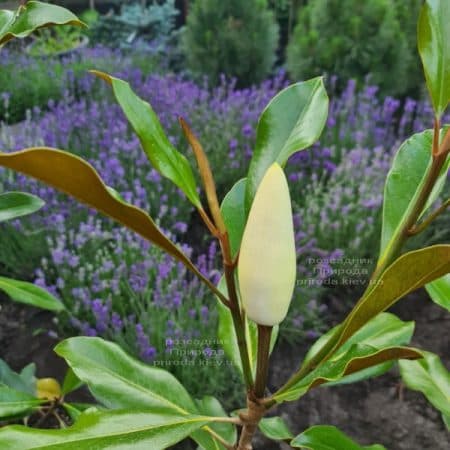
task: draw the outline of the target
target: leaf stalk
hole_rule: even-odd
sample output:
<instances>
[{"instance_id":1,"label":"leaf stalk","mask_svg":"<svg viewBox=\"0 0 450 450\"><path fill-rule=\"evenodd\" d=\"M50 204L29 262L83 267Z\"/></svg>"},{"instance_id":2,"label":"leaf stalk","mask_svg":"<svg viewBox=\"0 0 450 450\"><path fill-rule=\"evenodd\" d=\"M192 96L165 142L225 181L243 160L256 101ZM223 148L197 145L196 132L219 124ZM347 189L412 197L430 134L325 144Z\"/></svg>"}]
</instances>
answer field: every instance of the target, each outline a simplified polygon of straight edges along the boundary
<instances>
[{"instance_id":1,"label":"leaf stalk","mask_svg":"<svg viewBox=\"0 0 450 450\"><path fill-rule=\"evenodd\" d=\"M440 215L450 206L450 199L447 199L443 204L439 206L436 210L427 217L424 221L408 230L408 232L409 236L413 236L418 234L422 232Z\"/></svg>"}]
</instances>

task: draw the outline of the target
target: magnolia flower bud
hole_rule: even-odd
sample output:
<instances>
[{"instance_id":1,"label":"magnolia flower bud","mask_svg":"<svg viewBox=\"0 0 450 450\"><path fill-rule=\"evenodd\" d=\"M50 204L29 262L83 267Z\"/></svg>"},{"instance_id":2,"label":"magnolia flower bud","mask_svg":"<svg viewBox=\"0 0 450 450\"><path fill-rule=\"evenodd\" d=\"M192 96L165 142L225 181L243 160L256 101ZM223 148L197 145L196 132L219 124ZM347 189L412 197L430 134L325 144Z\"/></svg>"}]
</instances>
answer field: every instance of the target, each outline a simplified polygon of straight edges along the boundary
<instances>
[{"instance_id":1,"label":"magnolia flower bud","mask_svg":"<svg viewBox=\"0 0 450 450\"><path fill-rule=\"evenodd\" d=\"M282 168L275 162L267 171L261 182L255 195L244 232L240 251L238 267L238 278L243 306L249 318L259 325L273 326L280 323L286 316L293 293L296 277L296 256L292 214L290 196L286 178Z\"/></svg>"}]
</instances>

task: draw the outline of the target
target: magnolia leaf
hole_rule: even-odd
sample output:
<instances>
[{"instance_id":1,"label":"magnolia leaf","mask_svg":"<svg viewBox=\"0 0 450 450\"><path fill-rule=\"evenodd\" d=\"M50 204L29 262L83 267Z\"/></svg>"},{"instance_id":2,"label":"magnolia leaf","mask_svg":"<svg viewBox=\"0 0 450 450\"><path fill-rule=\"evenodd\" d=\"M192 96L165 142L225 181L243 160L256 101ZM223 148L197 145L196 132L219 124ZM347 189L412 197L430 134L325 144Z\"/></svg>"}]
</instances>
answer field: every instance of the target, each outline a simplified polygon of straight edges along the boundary
<instances>
[{"instance_id":1,"label":"magnolia leaf","mask_svg":"<svg viewBox=\"0 0 450 450\"><path fill-rule=\"evenodd\" d=\"M26 392L33 394L35 393L36 381L35 372L36 374L36 367L35 363L30 363L22 369L19 375L20 377L27 387Z\"/></svg>"},{"instance_id":2,"label":"magnolia leaf","mask_svg":"<svg viewBox=\"0 0 450 450\"><path fill-rule=\"evenodd\" d=\"M228 233L231 249L232 257L236 257L239 251L246 222L245 201L246 179L245 177L236 183L223 199L221 206L221 211Z\"/></svg>"},{"instance_id":3,"label":"magnolia leaf","mask_svg":"<svg viewBox=\"0 0 450 450\"><path fill-rule=\"evenodd\" d=\"M71 404L64 401L62 405L62 406L74 423L75 422L79 419L79 418L82 413L81 411Z\"/></svg>"},{"instance_id":4,"label":"magnolia leaf","mask_svg":"<svg viewBox=\"0 0 450 450\"><path fill-rule=\"evenodd\" d=\"M293 435L286 424L284 420L280 417L276 416L276 417L263 418L258 425L261 432L268 438L272 440L288 440L293 438Z\"/></svg>"},{"instance_id":5,"label":"magnolia leaf","mask_svg":"<svg viewBox=\"0 0 450 450\"><path fill-rule=\"evenodd\" d=\"M289 401L295 400L307 393L310 389L329 382L335 382L346 376L370 367L376 366L385 362L400 359L415 359L423 357L421 353L418 349L403 347L391 347L382 349L378 349L365 344L355 344L345 353L338 357L333 357L324 362L306 376L286 387L281 389L273 395L274 400L278 402Z\"/></svg>"},{"instance_id":6,"label":"magnolia leaf","mask_svg":"<svg viewBox=\"0 0 450 450\"><path fill-rule=\"evenodd\" d=\"M195 403L179 382L169 373L161 369L150 367L131 358L117 345L98 338L71 338L58 345L55 350L59 355L65 358L70 367L63 386L63 391L78 387L80 382L86 383L95 397L109 408L146 408L163 413L178 414L197 414L199 410L198 405L202 406L201 414L221 416L226 415L218 402L213 398L206 397L201 401ZM192 436L198 443L204 445L209 442L215 442L206 430L200 429ZM211 426L217 431L229 430L230 424L215 424ZM77 405L72 405L75 409L70 412L76 415Z\"/></svg>"},{"instance_id":7,"label":"magnolia leaf","mask_svg":"<svg viewBox=\"0 0 450 450\"><path fill-rule=\"evenodd\" d=\"M0 290L4 291L14 301L37 307L55 312L60 312L66 309L62 302L55 297L46 290L31 283L25 282L3 277L0 277Z\"/></svg>"},{"instance_id":8,"label":"magnolia leaf","mask_svg":"<svg viewBox=\"0 0 450 450\"><path fill-rule=\"evenodd\" d=\"M0 222L6 221L27 215L36 212L44 206L45 202L36 196L30 194L19 192L8 192L6 193L0 194Z\"/></svg>"},{"instance_id":9,"label":"magnolia leaf","mask_svg":"<svg viewBox=\"0 0 450 450\"><path fill-rule=\"evenodd\" d=\"M415 361L399 361L400 372L404 382L408 388L423 393L428 400L436 408L445 416L450 416L450 373L442 363L437 355L427 352L423 352L425 358Z\"/></svg>"},{"instance_id":10,"label":"magnolia leaf","mask_svg":"<svg viewBox=\"0 0 450 450\"><path fill-rule=\"evenodd\" d=\"M334 426L322 425L317 425L309 428L293 439L290 443L291 447L312 450L387 450L382 445L360 446Z\"/></svg>"},{"instance_id":11,"label":"magnolia leaf","mask_svg":"<svg viewBox=\"0 0 450 450\"><path fill-rule=\"evenodd\" d=\"M237 338L233 322L232 314L229 309L220 302L217 302L217 306L219 315L218 328L218 338L226 355L239 371L243 375L243 370ZM253 378L256 374L258 339L258 334L257 325L253 322L245 318L245 327L247 347ZM272 351L275 345L278 335L279 325L273 327L271 338L271 346L270 351ZM218 285L219 291L227 295L227 291L225 277L222 277Z\"/></svg>"},{"instance_id":12,"label":"magnolia leaf","mask_svg":"<svg viewBox=\"0 0 450 450\"><path fill-rule=\"evenodd\" d=\"M446 309L450 312L450 274L448 274L443 277L428 284L425 287L432 300L437 304Z\"/></svg>"},{"instance_id":13,"label":"magnolia leaf","mask_svg":"<svg viewBox=\"0 0 450 450\"><path fill-rule=\"evenodd\" d=\"M352 345L357 344L369 345L375 348L381 349L386 347L397 346L401 346L409 344L413 334L415 323L412 321L408 322L404 322L394 315L389 313L380 313L368 322L348 340L335 352L334 356L338 357L348 351ZM377 366L371 367L343 378L335 383L330 384L353 383L368 378L381 375L392 368L393 362L387 362ZM336 333L339 329L339 325L330 330L319 338L310 349L304 359L303 365L308 364L311 359L315 356Z\"/></svg>"},{"instance_id":14,"label":"magnolia leaf","mask_svg":"<svg viewBox=\"0 0 450 450\"><path fill-rule=\"evenodd\" d=\"M72 196L81 202L92 207L127 227L161 248L181 262L207 284L211 283L198 270L185 254L172 242L165 236L146 212L130 204L124 202L111 193L110 189L106 186L92 166L82 159L70 153L50 148L32 148L12 153L0 153L0 165L35 178L55 188Z\"/></svg>"},{"instance_id":15,"label":"magnolia leaf","mask_svg":"<svg viewBox=\"0 0 450 450\"><path fill-rule=\"evenodd\" d=\"M450 84L448 81L450 78L450 29L448 25L450 22L450 2L447 0L426 0L421 11L418 23L418 48L422 61L427 85L435 113L438 118L443 114L450 100Z\"/></svg>"},{"instance_id":16,"label":"magnolia leaf","mask_svg":"<svg viewBox=\"0 0 450 450\"><path fill-rule=\"evenodd\" d=\"M66 360L78 378L86 384L97 400L109 408L134 408L148 409L154 412L168 413L181 415L197 412L196 405L187 392L174 376L162 369L149 366L136 360L130 356L118 345L100 338L84 337L76 337L67 339L56 346L55 352Z\"/></svg>"},{"instance_id":17,"label":"magnolia leaf","mask_svg":"<svg viewBox=\"0 0 450 450\"><path fill-rule=\"evenodd\" d=\"M373 288L359 300L345 321L337 344L339 347L371 319L381 312L389 308L399 299L430 282L435 280L450 272L450 245L437 245L410 252L403 255L387 268Z\"/></svg>"},{"instance_id":18,"label":"magnolia leaf","mask_svg":"<svg viewBox=\"0 0 450 450\"><path fill-rule=\"evenodd\" d=\"M442 419L448 431L450 431L450 415L442 415Z\"/></svg>"},{"instance_id":19,"label":"magnolia leaf","mask_svg":"<svg viewBox=\"0 0 450 450\"><path fill-rule=\"evenodd\" d=\"M218 328L217 333L218 339L226 355L229 359L239 371L242 375L243 372L239 349L238 345L232 317L230 311L226 306L219 302L217 302L218 314ZM254 348L251 341L249 347Z\"/></svg>"},{"instance_id":20,"label":"magnolia leaf","mask_svg":"<svg viewBox=\"0 0 450 450\"><path fill-rule=\"evenodd\" d=\"M312 145L320 136L325 125L328 112L328 97L321 76L313 79L291 85L280 92L269 102L259 119L256 134L256 144L250 164L246 189L246 212L248 213L258 186L268 168L275 162L283 167L291 155Z\"/></svg>"},{"instance_id":21,"label":"magnolia leaf","mask_svg":"<svg viewBox=\"0 0 450 450\"><path fill-rule=\"evenodd\" d=\"M437 245L410 252L401 256L385 270L373 287L364 294L343 322L331 332L329 337L310 359L307 366L315 366L332 354L338 349L370 320L393 305L399 299L419 288L450 272L450 245ZM297 372L292 378L298 381L305 370L305 365L302 371Z\"/></svg>"},{"instance_id":22,"label":"magnolia leaf","mask_svg":"<svg viewBox=\"0 0 450 450\"><path fill-rule=\"evenodd\" d=\"M0 448L5 449L36 450L107 450L133 448L133 450L162 450L182 440L195 430L209 422L209 418L198 416L184 416L133 410L132 411L124 410L103 412L89 410L80 415L75 424L71 427L59 430L41 430L18 425L5 427L0 429Z\"/></svg>"},{"instance_id":23,"label":"magnolia leaf","mask_svg":"<svg viewBox=\"0 0 450 450\"><path fill-rule=\"evenodd\" d=\"M34 408L38 407L43 401L25 392L18 391L7 386L0 384L0 418L14 417L26 414ZM11 448L13 447L2 446L0 441L0 448Z\"/></svg>"},{"instance_id":24,"label":"magnolia leaf","mask_svg":"<svg viewBox=\"0 0 450 450\"><path fill-rule=\"evenodd\" d=\"M45 3L33 1L29 1L25 5L21 5L17 11L0 10L0 46L13 38L22 38L26 37L39 28L57 25L68 25L85 26L76 16L66 9L62 7Z\"/></svg>"},{"instance_id":25,"label":"magnolia leaf","mask_svg":"<svg viewBox=\"0 0 450 450\"><path fill-rule=\"evenodd\" d=\"M414 135L405 141L400 147L395 157L385 183L380 255L378 265L382 264L404 228L409 214L425 183L428 170L432 163L432 149L433 130L428 130ZM444 186L450 164L450 156L446 161L438 179L422 213L423 214L431 207L438 197ZM449 127L445 127L441 132L442 136Z\"/></svg>"},{"instance_id":26,"label":"magnolia leaf","mask_svg":"<svg viewBox=\"0 0 450 450\"><path fill-rule=\"evenodd\" d=\"M25 367L20 374L13 371L6 362L2 359L0 359L0 386L8 387L21 392L27 393L31 395L35 394L35 378L34 380L35 365L31 364Z\"/></svg>"},{"instance_id":27,"label":"magnolia leaf","mask_svg":"<svg viewBox=\"0 0 450 450\"><path fill-rule=\"evenodd\" d=\"M236 441L237 437L236 427L232 424L228 423L213 423L193 432L190 436L205 450L225 450L224 446L211 436L212 435L207 431L211 429L226 441L232 444ZM219 401L215 398L211 396L206 396L200 400L196 400L196 404L199 414L207 416L223 417L227 417L226 413Z\"/></svg>"},{"instance_id":28,"label":"magnolia leaf","mask_svg":"<svg viewBox=\"0 0 450 450\"><path fill-rule=\"evenodd\" d=\"M185 156L178 152L167 137L159 120L156 114L149 103L144 101L137 96L131 88L129 83L99 71L90 71L107 82L111 85L116 99L139 139L144 150L149 160L159 173L170 180L182 190L195 207L201 208L201 203L196 188L196 182L190 165Z\"/></svg>"},{"instance_id":29,"label":"magnolia leaf","mask_svg":"<svg viewBox=\"0 0 450 450\"><path fill-rule=\"evenodd\" d=\"M69 403L66 401L64 401L61 406L64 408L74 422L77 421L80 416L83 412L88 410L92 412L102 410L102 409L98 407L98 405L87 404L79 403Z\"/></svg>"},{"instance_id":30,"label":"magnolia leaf","mask_svg":"<svg viewBox=\"0 0 450 450\"><path fill-rule=\"evenodd\" d=\"M81 387L84 383L77 377L72 368L68 367L66 374L63 381L63 385L61 390L63 395L67 395L67 394L76 390Z\"/></svg>"}]
</instances>

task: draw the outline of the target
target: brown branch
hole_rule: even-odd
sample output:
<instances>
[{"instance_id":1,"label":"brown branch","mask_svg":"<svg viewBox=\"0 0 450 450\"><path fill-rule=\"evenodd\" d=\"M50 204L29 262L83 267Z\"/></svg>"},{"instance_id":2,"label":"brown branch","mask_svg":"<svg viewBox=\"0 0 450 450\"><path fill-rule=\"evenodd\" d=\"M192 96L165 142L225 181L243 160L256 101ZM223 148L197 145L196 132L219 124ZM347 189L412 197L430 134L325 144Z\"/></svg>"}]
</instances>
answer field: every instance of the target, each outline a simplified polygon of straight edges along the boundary
<instances>
[{"instance_id":1,"label":"brown branch","mask_svg":"<svg viewBox=\"0 0 450 450\"><path fill-rule=\"evenodd\" d=\"M252 440L257 428L260 421L265 414L267 410L265 406L260 402L249 395L247 398L247 410L245 413L241 413L240 417L244 424L244 426L242 430L237 448L237 450L252 450Z\"/></svg>"}]
</instances>

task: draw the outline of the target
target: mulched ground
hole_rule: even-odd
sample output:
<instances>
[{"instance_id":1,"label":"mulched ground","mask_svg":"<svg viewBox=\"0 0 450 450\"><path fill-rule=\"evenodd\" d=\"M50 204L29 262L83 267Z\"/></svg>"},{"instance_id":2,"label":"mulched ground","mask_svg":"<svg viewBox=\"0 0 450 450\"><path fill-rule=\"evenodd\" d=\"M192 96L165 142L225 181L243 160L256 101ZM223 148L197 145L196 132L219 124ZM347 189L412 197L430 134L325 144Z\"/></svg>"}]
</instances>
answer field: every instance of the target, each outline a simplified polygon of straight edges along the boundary
<instances>
[{"instance_id":1,"label":"mulched ground","mask_svg":"<svg viewBox=\"0 0 450 450\"><path fill-rule=\"evenodd\" d=\"M430 406L421 394L401 389L399 375L393 371L385 376L353 385L329 388L319 388L311 391L301 401L283 405L277 412L287 420L293 432L298 432L314 424L336 425L363 445L378 443L385 445L388 450L448 450L450 446L450 435L446 430L436 410ZM51 352L58 340L38 331L54 328L50 314L0 299L0 357L6 360L17 371L31 361L36 363L38 377L54 377L62 380L65 372L64 361ZM392 310L404 320L416 320L415 346L438 353L450 370L450 314L433 304L421 291L403 300ZM273 389L282 383L301 360L307 348L281 346L273 355L269 386ZM269 442L258 435L255 442L255 450L276 450L289 448L283 444ZM86 401L86 393L80 392L76 401ZM334 316L339 319L343 311L336 311ZM177 448L187 448L183 445Z\"/></svg>"}]
</instances>

